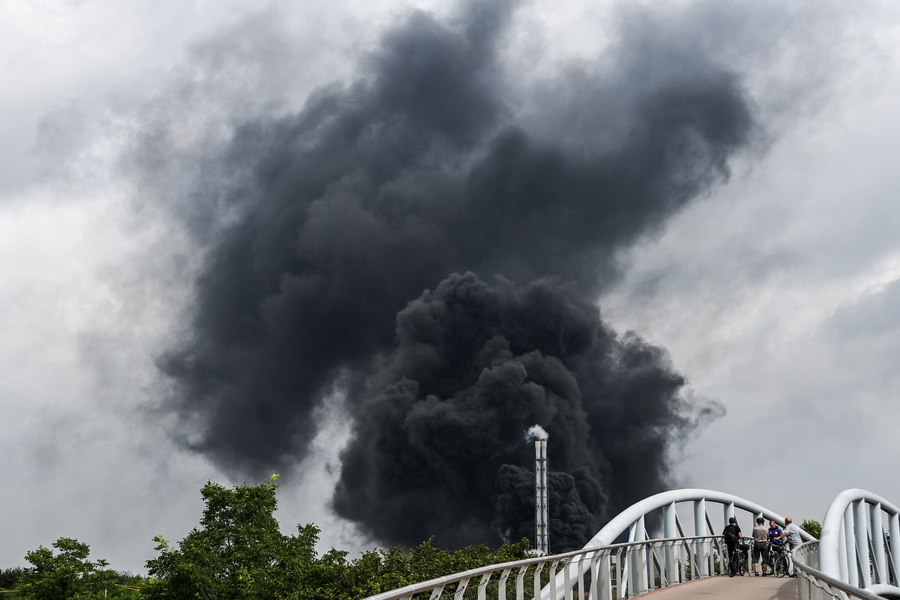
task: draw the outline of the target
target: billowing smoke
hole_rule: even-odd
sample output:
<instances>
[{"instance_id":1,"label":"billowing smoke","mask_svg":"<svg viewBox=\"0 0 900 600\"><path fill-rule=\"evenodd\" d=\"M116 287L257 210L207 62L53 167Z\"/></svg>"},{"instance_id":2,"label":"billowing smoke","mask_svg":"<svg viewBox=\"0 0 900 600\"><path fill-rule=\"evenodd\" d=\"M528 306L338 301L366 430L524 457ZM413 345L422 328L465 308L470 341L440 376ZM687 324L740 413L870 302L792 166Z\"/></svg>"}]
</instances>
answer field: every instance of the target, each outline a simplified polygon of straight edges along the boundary
<instances>
[{"instance_id":1,"label":"billowing smoke","mask_svg":"<svg viewBox=\"0 0 900 600\"><path fill-rule=\"evenodd\" d=\"M526 440L530 441L535 440L539 440L546 441L549 436L545 429L539 425L533 425L525 432Z\"/></svg>"},{"instance_id":2,"label":"billowing smoke","mask_svg":"<svg viewBox=\"0 0 900 600\"><path fill-rule=\"evenodd\" d=\"M295 465L305 457L323 397L340 388L354 420L333 507L380 541L410 545L432 536L450 546L519 537L533 530L531 461L521 433L536 421L550 433L552 545L555 551L578 545L613 511L668 484L668 447L716 409L685 400L683 377L673 371L666 353L630 333L619 337L605 325L591 299L613 278L615 252L661 226L668 216L727 176L729 157L746 144L752 130L751 112L735 77L696 55L640 53L642 38L622 41L623 72L596 77L573 69L564 79L571 89L556 102L544 91L531 98L546 114L521 116L511 72L499 59L514 2L466 2L448 22L418 11L387 33L366 64L367 76L348 86L321 89L296 114L242 122L225 151L204 161L193 198L228 214L228 226L211 238L189 339L159 360L171 386L166 405L189 425L184 442L235 474L253 477ZM239 174L214 184L209 172Z\"/></svg>"},{"instance_id":3,"label":"billowing smoke","mask_svg":"<svg viewBox=\"0 0 900 600\"><path fill-rule=\"evenodd\" d=\"M356 426L354 440L347 451L335 504L338 513L363 523L376 538L398 543L435 536L445 545L460 546L491 540L497 533L515 541L533 534L534 493L533 448L523 442L522 431L536 420L546 425L549 435L551 545L556 551L582 545L602 523L611 507L622 507L664 485L667 473L666 450L672 436L692 426L703 414L677 396L685 381L671 370L665 353L630 335L620 338L603 323L596 306L582 297L574 285L545 278L520 287L501 279L493 288L469 273L450 277L408 305L397 317L398 346L386 359L356 403L364 417Z\"/></svg>"}]
</instances>

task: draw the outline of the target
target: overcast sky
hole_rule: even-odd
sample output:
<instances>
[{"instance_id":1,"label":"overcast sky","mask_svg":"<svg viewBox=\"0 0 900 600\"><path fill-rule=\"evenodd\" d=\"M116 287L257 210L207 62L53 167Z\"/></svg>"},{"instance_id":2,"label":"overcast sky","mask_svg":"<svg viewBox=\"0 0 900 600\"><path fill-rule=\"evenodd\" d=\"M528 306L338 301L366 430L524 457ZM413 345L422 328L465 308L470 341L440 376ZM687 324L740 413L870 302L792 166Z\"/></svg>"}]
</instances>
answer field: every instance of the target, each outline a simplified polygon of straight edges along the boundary
<instances>
[{"instance_id":1,"label":"overcast sky","mask_svg":"<svg viewBox=\"0 0 900 600\"><path fill-rule=\"evenodd\" d=\"M359 77L380 32L415 6L443 12L445 2L326 2L45 0L6 0L0 9L0 297L0 568L24 564L24 553L63 536L79 538L117 569L140 571L153 553L154 534L177 542L200 520L200 489L207 480L233 483L202 456L186 452L170 440L171 416L154 411L164 387L153 362L184 329L200 257L168 216L182 171L144 183L129 164L128 142L162 113L178 125L180 145L170 150L173 163L194 157L228 132L237 115L291 113L319 86ZM565 80L566 69L602 69L619 59L617 42L648 21L666 32L667 44L700 46L715 65L734 71L752 102L758 127L754 143L731 160L731 179L690 204L618 257L621 279L597 298L602 314L620 333L630 330L667 349L694 396L722 402L728 413L671 451L679 485L727 491L797 519L822 519L830 499L845 488L861 487L900 503L900 485L894 465L900 372L894 365L900 353L900 118L900 10L891 2L670 2L525 2L517 13L503 51L506 71L523 86ZM346 429L337 407L296 478L281 488L279 518L286 529L312 521L323 529L323 546L359 549L352 526L333 517L325 506L336 476L337 454ZM552 90L558 102L577 95L562 85Z\"/></svg>"}]
</instances>

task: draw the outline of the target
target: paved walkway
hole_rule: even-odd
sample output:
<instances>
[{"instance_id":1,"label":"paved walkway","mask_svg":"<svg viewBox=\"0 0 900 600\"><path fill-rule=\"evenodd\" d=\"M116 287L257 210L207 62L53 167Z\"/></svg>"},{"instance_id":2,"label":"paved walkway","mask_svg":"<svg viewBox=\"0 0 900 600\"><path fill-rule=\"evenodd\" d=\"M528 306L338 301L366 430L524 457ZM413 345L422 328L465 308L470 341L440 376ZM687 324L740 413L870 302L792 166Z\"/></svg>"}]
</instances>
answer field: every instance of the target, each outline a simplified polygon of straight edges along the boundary
<instances>
[{"instance_id":1,"label":"paved walkway","mask_svg":"<svg viewBox=\"0 0 900 600\"><path fill-rule=\"evenodd\" d=\"M685 583L657 590L642 596L648 600L798 600L798 579L787 577L782 578L746 576L740 577L715 576Z\"/></svg>"}]
</instances>

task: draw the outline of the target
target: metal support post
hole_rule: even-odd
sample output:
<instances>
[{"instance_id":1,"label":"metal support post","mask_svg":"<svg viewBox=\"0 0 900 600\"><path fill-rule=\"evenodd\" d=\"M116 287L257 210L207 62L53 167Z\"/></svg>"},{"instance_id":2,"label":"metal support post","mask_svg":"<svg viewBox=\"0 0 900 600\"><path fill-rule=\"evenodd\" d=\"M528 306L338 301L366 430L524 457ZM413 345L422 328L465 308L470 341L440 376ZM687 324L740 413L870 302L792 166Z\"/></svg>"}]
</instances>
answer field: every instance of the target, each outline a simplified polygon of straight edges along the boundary
<instances>
[{"instance_id":1,"label":"metal support post","mask_svg":"<svg viewBox=\"0 0 900 600\"><path fill-rule=\"evenodd\" d=\"M854 510L852 501L847 507L845 512L844 523L846 562L847 571L845 581L854 586L859 586L859 571L857 554L855 544Z\"/></svg>"},{"instance_id":2,"label":"metal support post","mask_svg":"<svg viewBox=\"0 0 900 600\"><path fill-rule=\"evenodd\" d=\"M887 563L885 550L884 531L882 516L882 507L880 503L870 505L870 526L873 554L873 558L875 569L875 583L880 584L885 584L889 583L889 578L887 574Z\"/></svg>"},{"instance_id":3,"label":"metal support post","mask_svg":"<svg viewBox=\"0 0 900 600\"><path fill-rule=\"evenodd\" d=\"M665 575L669 585L681 582L680 570L676 568L674 549L675 542L666 542L664 554L665 554ZM675 503L673 502L663 508L664 538L670 539L678 537Z\"/></svg>"},{"instance_id":4,"label":"metal support post","mask_svg":"<svg viewBox=\"0 0 900 600\"><path fill-rule=\"evenodd\" d=\"M707 535L706 518L706 504L705 499L694 500L694 518L695 536L703 536ZM709 568L708 564L709 554L707 545L698 540L695 545L697 558L697 567L700 571L699 576L704 577L709 575Z\"/></svg>"},{"instance_id":5,"label":"metal support post","mask_svg":"<svg viewBox=\"0 0 900 600\"><path fill-rule=\"evenodd\" d=\"M631 580L633 587L631 595L639 594L648 590L647 566L647 553L646 546L642 545L633 549L631 553L632 560L631 562L632 576ZM646 541L645 518L643 515L636 521L633 541L638 542Z\"/></svg>"},{"instance_id":6,"label":"metal support post","mask_svg":"<svg viewBox=\"0 0 900 600\"><path fill-rule=\"evenodd\" d=\"M860 587L865 587L872 584L871 577L871 562L869 548L867 504L865 500L861 500L853 502L854 512L854 527L856 539L856 548L859 565L860 579L857 585Z\"/></svg>"},{"instance_id":7,"label":"metal support post","mask_svg":"<svg viewBox=\"0 0 900 600\"><path fill-rule=\"evenodd\" d=\"M895 514L891 514L889 521L890 544L889 548L894 577L893 585L900 585L900 556L900 515Z\"/></svg>"},{"instance_id":8,"label":"metal support post","mask_svg":"<svg viewBox=\"0 0 900 600\"><path fill-rule=\"evenodd\" d=\"M731 503L723 504L724 520L724 524L723 526L728 524L730 518L735 517L735 506L733 502Z\"/></svg>"}]
</instances>

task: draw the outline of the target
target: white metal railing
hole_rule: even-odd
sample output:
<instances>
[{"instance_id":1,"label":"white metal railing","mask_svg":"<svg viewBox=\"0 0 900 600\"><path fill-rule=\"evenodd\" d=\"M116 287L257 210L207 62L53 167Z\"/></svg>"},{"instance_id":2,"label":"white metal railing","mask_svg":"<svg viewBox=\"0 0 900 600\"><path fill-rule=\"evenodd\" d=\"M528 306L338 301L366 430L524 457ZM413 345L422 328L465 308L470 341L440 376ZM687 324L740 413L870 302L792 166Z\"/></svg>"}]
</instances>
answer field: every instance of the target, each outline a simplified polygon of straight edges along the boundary
<instances>
[{"instance_id":1,"label":"white metal railing","mask_svg":"<svg viewBox=\"0 0 900 600\"><path fill-rule=\"evenodd\" d=\"M804 544L792 551L792 556L799 581L799 600L882 600L886 598L900 598L893 590L873 588L863 589L831 576L819 570L819 541L812 541Z\"/></svg>"},{"instance_id":2,"label":"white metal railing","mask_svg":"<svg viewBox=\"0 0 900 600\"><path fill-rule=\"evenodd\" d=\"M818 551L820 568L825 575L846 583L853 587L864 588L884 596L900 597L897 574L900 570L900 553L892 551L892 540L900 539L900 509L889 501L869 491L853 488L844 491L834 499L826 512Z\"/></svg>"},{"instance_id":3,"label":"white metal railing","mask_svg":"<svg viewBox=\"0 0 900 600\"><path fill-rule=\"evenodd\" d=\"M757 504L731 494L705 489L679 489L663 492L639 501L612 519L580 550L558 555L490 566L440 578L373 596L369 600L401 600L430 591L432 600L453 595L453 600L513 599L571 600L576 592L579 600L589 593L590 600L622 600L665 586L722 573L725 561L721 538L715 535L739 509L747 512L754 521L758 516L784 524L784 518ZM706 508L711 505L721 505L723 519L720 526ZM662 532L648 532L647 523L654 523L654 529L661 525ZM683 522L678 506L689 511ZM479 578L476 590L469 589L469 584ZM627 543L612 544L626 536ZM804 539L812 539L804 531ZM685 536L692 529L693 537Z\"/></svg>"},{"instance_id":4,"label":"white metal railing","mask_svg":"<svg viewBox=\"0 0 900 600\"><path fill-rule=\"evenodd\" d=\"M706 507L708 502L722 505L725 522L740 508L753 515L783 523L783 518L754 503L726 493L700 489L671 490L643 499L616 516L580 550L558 555L489 566L423 582L373 596L366 600L408 600L428 592L432 600L453 596L453 600L571 600L575 598L595 600L624 600L656 589L724 572L725 558L721 538L712 534L716 529ZM810 541L810 534L800 532L806 543L790 553L799 577L799 600L880 600L884 598L899 599L900 550L892 551L892 540L900 539L900 509L885 499L865 490L849 489L838 495L829 508L823 524L821 541ZM683 537L686 530L676 512L677 503L689 503L693 511L694 537ZM651 539L644 522L660 509L663 539ZM628 543L610 544L627 533ZM477 588L468 586L477 579Z\"/></svg>"},{"instance_id":5,"label":"white metal railing","mask_svg":"<svg viewBox=\"0 0 900 600\"><path fill-rule=\"evenodd\" d=\"M523 600L537 598L544 600L570 600L587 597L591 600L624 600L657 589L696 579L724 573L725 555L721 536L698 536L641 541L589 548L557 555L488 566L411 585L372 596L366 600L406 600L429 592L429 600L449 599L458 600ZM557 579L561 585L551 585ZM477 587L469 589L473 581Z\"/></svg>"}]
</instances>

